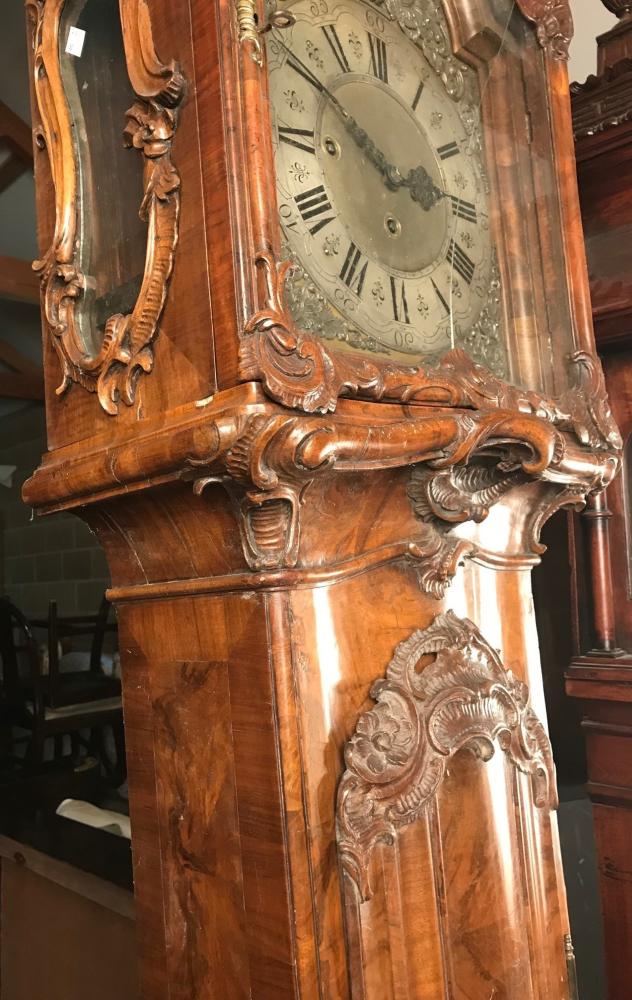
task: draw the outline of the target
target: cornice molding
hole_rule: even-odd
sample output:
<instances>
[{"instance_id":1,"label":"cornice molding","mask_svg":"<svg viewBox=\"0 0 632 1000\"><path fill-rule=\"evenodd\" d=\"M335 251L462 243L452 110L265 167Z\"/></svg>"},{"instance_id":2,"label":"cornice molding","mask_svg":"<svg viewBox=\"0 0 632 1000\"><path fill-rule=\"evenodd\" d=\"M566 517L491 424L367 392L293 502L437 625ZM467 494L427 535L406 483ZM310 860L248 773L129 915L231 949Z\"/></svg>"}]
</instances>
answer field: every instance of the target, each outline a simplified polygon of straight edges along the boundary
<instances>
[{"instance_id":1,"label":"cornice molding","mask_svg":"<svg viewBox=\"0 0 632 1000\"><path fill-rule=\"evenodd\" d=\"M600 75L591 75L582 83L571 83L571 95L574 133L577 140L599 133L627 122L632 118L632 59L625 58L619 61Z\"/></svg>"}]
</instances>

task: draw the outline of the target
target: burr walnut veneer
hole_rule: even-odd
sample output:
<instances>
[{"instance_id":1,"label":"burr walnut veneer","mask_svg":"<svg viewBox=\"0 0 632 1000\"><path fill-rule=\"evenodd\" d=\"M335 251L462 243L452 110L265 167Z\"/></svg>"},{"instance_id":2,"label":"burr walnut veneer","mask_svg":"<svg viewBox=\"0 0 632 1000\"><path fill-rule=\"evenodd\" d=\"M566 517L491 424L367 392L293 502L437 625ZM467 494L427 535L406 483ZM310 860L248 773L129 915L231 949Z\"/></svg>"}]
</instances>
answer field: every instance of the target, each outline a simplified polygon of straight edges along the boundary
<instances>
[{"instance_id":1,"label":"burr walnut veneer","mask_svg":"<svg viewBox=\"0 0 632 1000\"><path fill-rule=\"evenodd\" d=\"M562 505L578 506L613 479L620 447L594 346L578 210L566 65L572 22L564 0L396 0L348 6L348 17L367 19L368 38L322 25L322 42L297 45L302 24L333 13L326 0L274 10L247 0L119 0L104 28L92 0L27 0L34 107L49 449L23 493L40 515L71 509L92 527L108 555L120 632L142 990L145 1000L222 998L556 1000L575 996L574 968L557 838L555 773L546 728L529 571L541 559L540 526ZM414 219L420 242L432 218L455 227L425 280L434 298L413 297L407 274L382 278L354 243L335 263L331 299L284 244L307 221L296 256L335 224L324 212L342 210L327 187L295 196L290 218L276 202L274 152L291 137L293 184L324 158L361 157L356 184L366 176L405 211L383 220L390 240ZM423 77L405 112L427 163L393 166L377 146L344 107L350 59L367 60L353 80L399 108L397 61L379 32L402 33ZM267 61L285 54L298 82L285 96L292 114L318 100L340 118L338 138L280 121L268 103ZM390 309L391 342L348 319L370 294L373 316ZM443 110L423 118L422 84L440 95ZM436 318L434 353L418 332L429 309ZM454 110L461 134L430 142ZM341 253L331 228L323 260ZM478 239L487 247L484 273L474 254ZM115 106L114 95L128 87L129 103Z\"/></svg>"}]
</instances>

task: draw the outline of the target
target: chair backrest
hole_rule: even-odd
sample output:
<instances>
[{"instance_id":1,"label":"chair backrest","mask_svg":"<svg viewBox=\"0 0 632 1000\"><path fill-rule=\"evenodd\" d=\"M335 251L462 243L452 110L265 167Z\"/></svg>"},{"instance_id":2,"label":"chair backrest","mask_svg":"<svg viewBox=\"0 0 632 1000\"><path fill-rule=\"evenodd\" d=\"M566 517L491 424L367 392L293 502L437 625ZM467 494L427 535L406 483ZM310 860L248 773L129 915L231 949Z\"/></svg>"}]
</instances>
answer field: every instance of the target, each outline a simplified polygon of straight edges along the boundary
<instances>
[{"instance_id":1,"label":"chair backrest","mask_svg":"<svg viewBox=\"0 0 632 1000\"><path fill-rule=\"evenodd\" d=\"M41 694L41 681L38 648L27 620L20 610L6 597L0 597L0 656L2 692L7 703L14 705L21 704L26 698L39 702Z\"/></svg>"},{"instance_id":2,"label":"chair backrest","mask_svg":"<svg viewBox=\"0 0 632 1000\"><path fill-rule=\"evenodd\" d=\"M102 657L105 634L117 632L117 623L108 621L112 606L104 594L97 615L58 616L56 601L50 601L47 624L48 634L49 688L50 705L56 705L60 686L63 682L60 676L59 652L63 639L84 636L91 636L89 669L92 674L102 673Z\"/></svg>"}]
</instances>

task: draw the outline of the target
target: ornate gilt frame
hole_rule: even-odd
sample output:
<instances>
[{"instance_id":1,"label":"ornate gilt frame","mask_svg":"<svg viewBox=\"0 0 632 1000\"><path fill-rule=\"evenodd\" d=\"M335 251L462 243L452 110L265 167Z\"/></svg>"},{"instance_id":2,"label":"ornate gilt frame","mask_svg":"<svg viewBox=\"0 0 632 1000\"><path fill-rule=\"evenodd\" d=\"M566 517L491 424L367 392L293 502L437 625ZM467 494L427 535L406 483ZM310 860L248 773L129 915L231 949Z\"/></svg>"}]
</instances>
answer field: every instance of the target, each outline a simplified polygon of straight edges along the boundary
<instances>
[{"instance_id":1,"label":"ornate gilt frame","mask_svg":"<svg viewBox=\"0 0 632 1000\"><path fill-rule=\"evenodd\" d=\"M97 354L89 354L78 333L75 313L86 285L78 263L77 233L80 210L75 152L70 111L64 91L58 52L60 20L66 0L25 0L33 24L33 62L34 90L41 122L35 132L36 144L48 151L55 198L55 227L51 244L45 255L32 266L41 276L44 319L62 366L62 381L56 392L62 395L73 382L96 394L106 413L117 414L119 400L132 405L140 372L150 373L153 365L153 343L166 297L178 235L180 177L171 159L171 148L185 87L184 78L175 62L163 63L156 55L147 0L119 0L128 75L137 99L127 113L123 141L144 155L144 196L138 212L147 223L147 248L141 289L131 314L114 314L107 320L104 339Z\"/></svg>"},{"instance_id":2,"label":"ornate gilt frame","mask_svg":"<svg viewBox=\"0 0 632 1000\"><path fill-rule=\"evenodd\" d=\"M255 0L239 0L235 8L236 31L241 45L241 89L243 124L248 161L246 202L250 209L251 249L246 255L255 265L250 282L250 297L255 306L245 320L240 348L240 376L245 380L260 380L269 396L282 404L308 412L334 411L340 395L356 395L367 399L480 408L510 406L545 416L559 425L576 431L578 438L594 447L619 447L618 435L610 417L598 360L595 356L583 250L572 246L572 206L577 204L575 180L563 172L558 181L558 195L565 248L565 276L571 302L574 349L568 358L568 389L552 398L536 392L522 392L470 359L461 349L447 353L439 365L410 366L372 359L337 349L296 326L287 305L285 284L290 264L281 258L271 178L274 174L264 55L260 35L267 27ZM573 141L569 113L562 86L573 25L568 0L518 0L518 9L534 25L543 56L554 148ZM415 8L402 9L399 0L384 0L386 6L414 39L421 35L421 19ZM453 0L442 0L452 35L459 37L467 32L462 22L468 15L468 3L462 16ZM451 40L445 73L462 64L452 56Z\"/></svg>"}]
</instances>

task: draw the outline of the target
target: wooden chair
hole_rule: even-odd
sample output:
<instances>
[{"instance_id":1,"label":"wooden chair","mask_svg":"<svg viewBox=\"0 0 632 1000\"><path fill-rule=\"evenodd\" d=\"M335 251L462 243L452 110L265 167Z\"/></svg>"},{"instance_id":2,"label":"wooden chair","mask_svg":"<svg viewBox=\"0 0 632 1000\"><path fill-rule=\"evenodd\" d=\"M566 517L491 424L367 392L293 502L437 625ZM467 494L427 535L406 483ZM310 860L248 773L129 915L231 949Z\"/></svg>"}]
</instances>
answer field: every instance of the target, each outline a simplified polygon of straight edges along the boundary
<instances>
[{"instance_id":1,"label":"wooden chair","mask_svg":"<svg viewBox=\"0 0 632 1000\"><path fill-rule=\"evenodd\" d=\"M105 675L102 666L103 647L106 634L117 632L117 624L108 620L112 607L104 595L96 615L59 616L56 601L49 602L48 619L30 621L31 630L44 630L47 635L48 669L48 690L47 703L53 708L61 708L70 705L107 698L121 697L121 679ZM65 641L84 636L91 637L88 669L61 670L61 650Z\"/></svg>"},{"instance_id":2,"label":"wooden chair","mask_svg":"<svg viewBox=\"0 0 632 1000\"><path fill-rule=\"evenodd\" d=\"M2 693L6 726L27 731L28 745L23 765L36 769L43 766L46 740L53 738L55 758L63 756L64 735L70 736L72 756L79 756L81 744L93 755L100 757L113 784L120 784L125 778L125 761L120 680L106 676L100 667L104 633L117 629L108 623L109 604L103 601L97 616L58 617L55 602L51 602L48 619L30 622L7 597L0 599L0 658L2 662ZM60 637L92 634L89 670L60 672L59 649ZM39 628L48 631L49 668L47 673L43 670L33 630ZM104 737L107 727L111 727L115 752L113 757L108 754ZM12 763L20 762L14 753Z\"/></svg>"}]
</instances>

